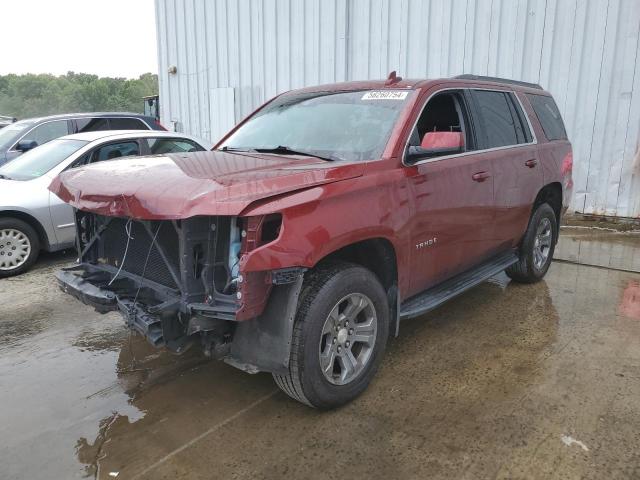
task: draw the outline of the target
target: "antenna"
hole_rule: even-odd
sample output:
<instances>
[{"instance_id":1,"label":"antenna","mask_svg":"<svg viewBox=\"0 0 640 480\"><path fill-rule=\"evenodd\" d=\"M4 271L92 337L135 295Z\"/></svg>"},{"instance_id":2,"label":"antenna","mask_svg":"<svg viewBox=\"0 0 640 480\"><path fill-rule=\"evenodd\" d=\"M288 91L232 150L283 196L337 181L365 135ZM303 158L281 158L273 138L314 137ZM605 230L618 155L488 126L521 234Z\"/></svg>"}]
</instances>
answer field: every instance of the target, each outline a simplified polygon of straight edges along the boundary
<instances>
[{"instance_id":1,"label":"antenna","mask_svg":"<svg viewBox=\"0 0 640 480\"><path fill-rule=\"evenodd\" d=\"M402 77L397 76L396 72L395 70L390 72L385 83L385 87L386 86L392 85L401 81Z\"/></svg>"}]
</instances>

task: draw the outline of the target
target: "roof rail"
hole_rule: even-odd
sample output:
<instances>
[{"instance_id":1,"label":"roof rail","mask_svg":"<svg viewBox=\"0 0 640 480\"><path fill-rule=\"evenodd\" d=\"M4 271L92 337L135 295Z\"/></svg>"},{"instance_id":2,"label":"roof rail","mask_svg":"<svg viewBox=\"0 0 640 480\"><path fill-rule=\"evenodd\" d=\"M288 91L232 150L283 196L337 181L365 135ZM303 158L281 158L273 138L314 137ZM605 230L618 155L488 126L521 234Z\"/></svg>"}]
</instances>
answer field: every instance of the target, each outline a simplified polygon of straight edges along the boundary
<instances>
[{"instance_id":1,"label":"roof rail","mask_svg":"<svg viewBox=\"0 0 640 480\"><path fill-rule=\"evenodd\" d=\"M451 77L455 79L488 81L492 82L512 84L530 88L544 90L539 84L521 81L497 77L483 76L468 74L464 74Z\"/></svg>"}]
</instances>

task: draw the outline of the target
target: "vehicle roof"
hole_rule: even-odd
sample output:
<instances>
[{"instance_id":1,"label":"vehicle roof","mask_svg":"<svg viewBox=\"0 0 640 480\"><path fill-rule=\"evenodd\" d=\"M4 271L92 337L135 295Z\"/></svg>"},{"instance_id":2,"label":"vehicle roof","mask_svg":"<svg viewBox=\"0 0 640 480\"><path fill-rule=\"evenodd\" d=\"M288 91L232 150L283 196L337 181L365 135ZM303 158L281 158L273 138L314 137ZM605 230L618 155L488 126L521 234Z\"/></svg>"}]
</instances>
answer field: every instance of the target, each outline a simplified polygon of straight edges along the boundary
<instances>
[{"instance_id":1,"label":"vehicle roof","mask_svg":"<svg viewBox=\"0 0 640 480\"><path fill-rule=\"evenodd\" d=\"M452 77L429 79L404 79L388 84L388 80L377 80L355 81L342 82L308 87L296 90L292 90L291 93L296 93L328 91L380 90L387 89L393 90L402 89L412 90L432 86L439 84L450 84L461 88L473 86L478 87L496 87L505 88L512 90L547 95L551 95L537 84L502 78L471 75L466 74Z\"/></svg>"},{"instance_id":2,"label":"vehicle roof","mask_svg":"<svg viewBox=\"0 0 640 480\"><path fill-rule=\"evenodd\" d=\"M157 137L186 138L196 140L199 142L203 142L204 140L184 133L176 132L153 130L105 130L101 131L92 131L73 134L60 137L60 139L78 140L90 142L106 139L131 138Z\"/></svg>"},{"instance_id":3,"label":"vehicle roof","mask_svg":"<svg viewBox=\"0 0 640 480\"><path fill-rule=\"evenodd\" d=\"M47 116L28 118L19 120L18 122L33 123L51 120L57 120L92 117L122 117L151 118L143 114L131 112L82 112L80 113L74 113L60 114Z\"/></svg>"}]
</instances>

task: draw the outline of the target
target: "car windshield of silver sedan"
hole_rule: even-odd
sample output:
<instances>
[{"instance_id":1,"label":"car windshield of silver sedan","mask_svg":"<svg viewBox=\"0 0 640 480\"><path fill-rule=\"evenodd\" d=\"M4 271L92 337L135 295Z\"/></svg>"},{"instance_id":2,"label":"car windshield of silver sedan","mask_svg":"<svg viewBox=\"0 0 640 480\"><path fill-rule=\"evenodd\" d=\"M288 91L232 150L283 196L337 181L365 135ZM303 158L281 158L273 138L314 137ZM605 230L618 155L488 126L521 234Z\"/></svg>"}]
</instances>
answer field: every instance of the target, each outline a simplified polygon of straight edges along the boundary
<instances>
[{"instance_id":1,"label":"car windshield of silver sedan","mask_svg":"<svg viewBox=\"0 0 640 480\"><path fill-rule=\"evenodd\" d=\"M254 115L221 145L221 151L253 151L286 155L307 155L332 160L346 160L353 161L375 159L381 156L398 117L412 91L384 89L378 90L298 93L281 95Z\"/></svg>"},{"instance_id":2,"label":"car windshield of silver sedan","mask_svg":"<svg viewBox=\"0 0 640 480\"><path fill-rule=\"evenodd\" d=\"M58 139L49 142L25 153L19 157L0 168L0 179L5 179L25 181L40 177L52 169L73 154L89 143L88 141Z\"/></svg>"}]
</instances>

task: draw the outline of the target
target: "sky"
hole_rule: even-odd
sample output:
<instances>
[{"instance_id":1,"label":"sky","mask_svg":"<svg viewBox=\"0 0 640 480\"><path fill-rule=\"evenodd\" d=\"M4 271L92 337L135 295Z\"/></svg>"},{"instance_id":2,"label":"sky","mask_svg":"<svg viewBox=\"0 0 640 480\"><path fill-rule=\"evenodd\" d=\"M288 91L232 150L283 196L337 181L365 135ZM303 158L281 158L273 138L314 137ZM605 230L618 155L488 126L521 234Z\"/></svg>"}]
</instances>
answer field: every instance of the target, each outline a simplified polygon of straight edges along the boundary
<instances>
[{"instance_id":1,"label":"sky","mask_svg":"<svg viewBox=\"0 0 640 480\"><path fill-rule=\"evenodd\" d=\"M115 77L137 78L140 74L148 72L157 73L157 57L154 0L0 0L0 74L47 73L61 75L70 71Z\"/></svg>"}]
</instances>

